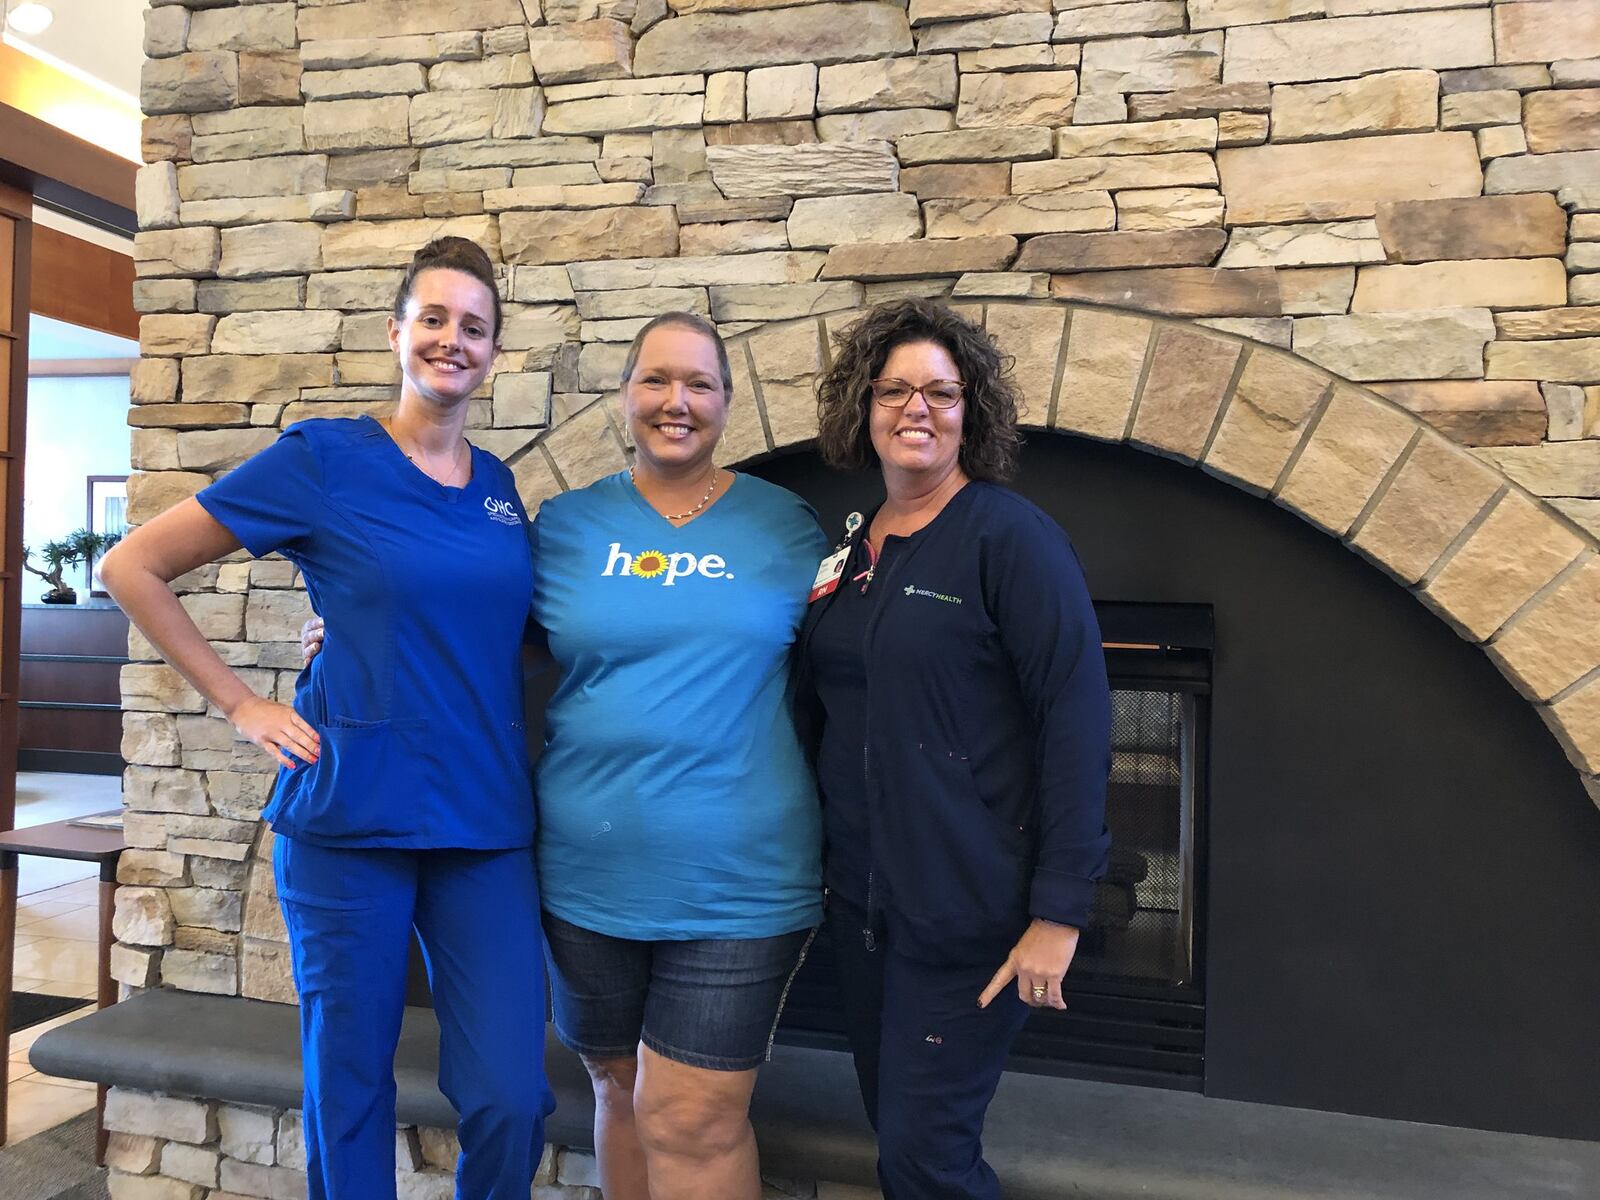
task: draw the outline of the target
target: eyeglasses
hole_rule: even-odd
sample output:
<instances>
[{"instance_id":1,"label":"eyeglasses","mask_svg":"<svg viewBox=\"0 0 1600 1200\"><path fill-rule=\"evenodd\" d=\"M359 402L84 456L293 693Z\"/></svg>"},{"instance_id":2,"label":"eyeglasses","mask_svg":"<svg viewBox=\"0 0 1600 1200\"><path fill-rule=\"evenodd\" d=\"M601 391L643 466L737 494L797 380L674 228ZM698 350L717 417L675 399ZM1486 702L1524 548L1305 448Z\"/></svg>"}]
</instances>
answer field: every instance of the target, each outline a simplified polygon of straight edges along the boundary
<instances>
[{"instance_id":1,"label":"eyeglasses","mask_svg":"<svg viewBox=\"0 0 1600 1200\"><path fill-rule=\"evenodd\" d=\"M934 380L919 387L914 386L905 380L894 378L883 378L870 381L871 392L875 401L884 407L901 408L908 404L913 395L920 393L928 407L934 409L949 409L961 402L964 396L964 384L953 380Z\"/></svg>"}]
</instances>

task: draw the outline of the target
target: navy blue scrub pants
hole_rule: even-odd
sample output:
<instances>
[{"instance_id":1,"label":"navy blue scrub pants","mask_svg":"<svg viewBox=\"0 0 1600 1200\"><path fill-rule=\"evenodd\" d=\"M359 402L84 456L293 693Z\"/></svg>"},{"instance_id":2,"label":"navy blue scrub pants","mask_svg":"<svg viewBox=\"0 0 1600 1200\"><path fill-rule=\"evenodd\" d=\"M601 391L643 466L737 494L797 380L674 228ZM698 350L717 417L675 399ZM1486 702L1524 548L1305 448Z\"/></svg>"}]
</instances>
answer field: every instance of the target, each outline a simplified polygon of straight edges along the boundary
<instances>
[{"instance_id":1,"label":"navy blue scrub pants","mask_svg":"<svg viewBox=\"0 0 1600 1200\"><path fill-rule=\"evenodd\" d=\"M834 896L829 899L827 922L838 964L847 1033L867 1114L878 1137L878 1176L885 1200L998 1200L1001 1194L996 1176L982 1156L981 1137L986 1111L998 1084L1011 1043L1030 1013L1012 985L983 1010L976 1003L1010 946L999 948L996 963L969 966L933 965L898 954L880 921L875 929L875 948L868 949L863 933L865 914Z\"/></svg>"},{"instance_id":2,"label":"navy blue scrub pants","mask_svg":"<svg viewBox=\"0 0 1600 1200\"><path fill-rule=\"evenodd\" d=\"M537 890L532 849L506 851L337 849L279 836L274 855L276 881L290 939L294 977L300 994L309 1200L372 1200L395 1196L395 1087L393 1061L401 1026L412 928L422 944L440 1029L440 1088L459 1114L460 1157L456 1182L459 1200L526 1200L543 1151L543 1118L555 1107L543 1071L545 988Z\"/></svg>"}]
</instances>

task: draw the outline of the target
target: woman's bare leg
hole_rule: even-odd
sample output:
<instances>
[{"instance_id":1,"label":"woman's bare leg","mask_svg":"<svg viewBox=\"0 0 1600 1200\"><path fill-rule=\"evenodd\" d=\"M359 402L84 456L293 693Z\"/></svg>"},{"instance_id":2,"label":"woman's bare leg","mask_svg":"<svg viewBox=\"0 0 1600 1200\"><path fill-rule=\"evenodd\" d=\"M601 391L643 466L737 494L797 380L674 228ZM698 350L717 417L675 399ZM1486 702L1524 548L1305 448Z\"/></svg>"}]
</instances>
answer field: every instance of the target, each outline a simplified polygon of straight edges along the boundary
<instances>
[{"instance_id":1,"label":"woman's bare leg","mask_svg":"<svg viewBox=\"0 0 1600 1200\"><path fill-rule=\"evenodd\" d=\"M589 1073L595 1098L594 1134L598 1171L605 1200L652 1200L647 1176L646 1159L635 1124L634 1095L638 1074L638 1060L628 1057L595 1059L584 1056L583 1061Z\"/></svg>"},{"instance_id":2,"label":"woman's bare leg","mask_svg":"<svg viewBox=\"0 0 1600 1200\"><path fill-rule=\"evenodd\" d=\"M667 1059L642 1045L639 1052L639 1073L634 1102L638 1134L648 1165L651 1200L703 1200L706 1196L726 1200L761 1200L758 1152L748 1113L757 1070L719 1071L690 1066ZM605 1200L620 1200L607 1192Z\"/></svg>"}]
</instances>

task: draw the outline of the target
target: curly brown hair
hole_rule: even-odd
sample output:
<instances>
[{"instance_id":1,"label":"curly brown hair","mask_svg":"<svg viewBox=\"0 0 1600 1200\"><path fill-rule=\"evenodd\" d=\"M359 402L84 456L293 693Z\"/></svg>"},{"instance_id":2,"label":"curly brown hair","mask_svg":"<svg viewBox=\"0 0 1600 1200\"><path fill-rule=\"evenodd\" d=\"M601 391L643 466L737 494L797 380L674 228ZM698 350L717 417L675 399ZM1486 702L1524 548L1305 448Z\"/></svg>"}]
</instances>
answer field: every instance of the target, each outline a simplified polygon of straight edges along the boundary
<instances>
[{"instance_id":1,"label":"curly brown hair","mask_svg":"<svg viewBox=\"0 0 1600 1200\"><path fill-rule=\"evenodd\" d=\"M892 351L902 345L926 342L940 345L955 362L965 389L962 442L957 459L968 479L1001 482L1012 476L1022 440L1017 428L1020 397L1010 377L1011 361L986 331L937 302L913 298L877 306L835 336L834 361L818 383L819 449L828 465L849 470L875 466L879 460L870 438L871 381L878 376Z\"/></svg>"}]
</instances>

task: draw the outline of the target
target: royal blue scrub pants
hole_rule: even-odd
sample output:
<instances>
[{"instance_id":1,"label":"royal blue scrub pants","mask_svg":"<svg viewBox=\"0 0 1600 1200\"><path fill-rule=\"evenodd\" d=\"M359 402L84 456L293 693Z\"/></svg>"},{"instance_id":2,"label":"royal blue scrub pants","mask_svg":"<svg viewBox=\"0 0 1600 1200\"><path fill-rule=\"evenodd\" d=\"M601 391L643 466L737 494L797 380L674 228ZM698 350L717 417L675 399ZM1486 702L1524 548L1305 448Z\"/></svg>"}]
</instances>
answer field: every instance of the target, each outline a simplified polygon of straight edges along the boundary
<instances>
[{"instance_id":1,"label":"royal blue scrub pants","mask_svg":"<svg viewBox=\"0 0 1600 1200\"><path fill-rule=\"evenodd\" d=\"M899 954L879 921L871 950L863 937L864 913L833 896L829 900L827 923L838 965L847 1033L866 1110L878 1138L878 1175L885 1200L1000 1200L997 1177L982 1156L981 1137L986 1111L997 1087L1011 1043L1030 1013L1012 984L984 1010L976 1002L1010 947L997 948L997 962L964 966L928 964Z\"/></svg>"},{"instance_id":2,"label":"royal blue scrub pants","mask_svg":"<svg viewBox=\"0 0 1600 1200\"><path fill-rule=\"evenodd\" d=\"M278 837L274 859L279 898L285 916L300 999L309 1200L372 1200L395 1196L395 1084L393 1065L404 1004L412 928L422 944L440 1029L440 1088L459 1114L460 1157L456 1183L459 1200L526 1200L543 1150L543 1121L554 1105L543 1071L545 984L533 851L339 849Z\"/></svg>"}]
</instances>

